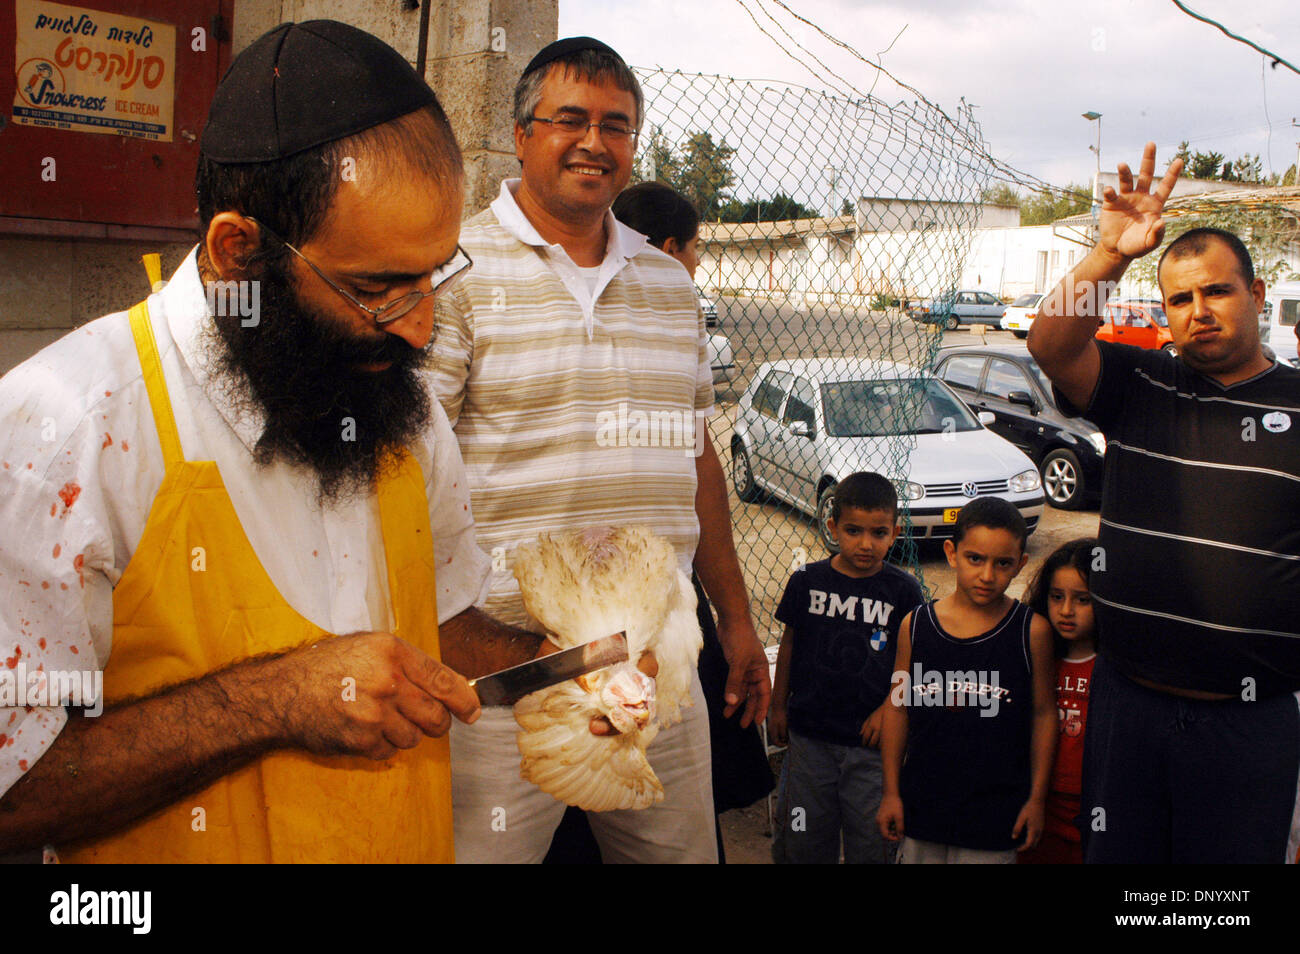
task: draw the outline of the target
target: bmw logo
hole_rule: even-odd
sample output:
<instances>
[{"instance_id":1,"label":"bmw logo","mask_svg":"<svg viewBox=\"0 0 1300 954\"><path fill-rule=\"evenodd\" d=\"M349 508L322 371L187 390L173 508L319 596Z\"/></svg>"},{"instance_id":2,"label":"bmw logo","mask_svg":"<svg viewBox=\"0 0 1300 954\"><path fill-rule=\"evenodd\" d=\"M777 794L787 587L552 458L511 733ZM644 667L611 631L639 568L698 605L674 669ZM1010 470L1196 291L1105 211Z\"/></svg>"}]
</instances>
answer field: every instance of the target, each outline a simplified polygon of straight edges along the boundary
<instances>
[{"instance_id":1,"label":"bmw logo","mask_svg":"<svg viewBox=\"0 0 1300 954\"><path fill-rule=\"evenodd\" d=\"M968 498L972 498L976 497L978 492L976 483L972 481L968 481L962 484L962 494Z\"/></svg>"},{"instance_id":2,"label":"bmw logo","mask_svg":"<svg viewBox=\"0 0 1300 954\"><path fill-rule=\"evenodd\" d=\"M884 649L888 641L888 635L886 630L879 629L871 634L870 643L872 649L878 652Z\"/></svg>"}]
</instances>

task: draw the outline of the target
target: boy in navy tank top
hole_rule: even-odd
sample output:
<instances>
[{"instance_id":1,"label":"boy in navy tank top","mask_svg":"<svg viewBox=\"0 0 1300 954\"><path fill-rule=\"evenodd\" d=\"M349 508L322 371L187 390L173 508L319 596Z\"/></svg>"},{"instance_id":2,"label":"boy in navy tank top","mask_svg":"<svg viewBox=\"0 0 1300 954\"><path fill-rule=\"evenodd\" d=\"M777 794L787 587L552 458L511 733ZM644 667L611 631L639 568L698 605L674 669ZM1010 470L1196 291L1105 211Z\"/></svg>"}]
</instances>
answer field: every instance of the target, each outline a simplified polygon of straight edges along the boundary
<instances>
[{"instance_id":1,"label":"boy in navy tank top","mask_svg":"<svg viewBox=\"0 0 1300 954\"><path fill-rule=\"evenodd\" d=\"M898 533L896 487L879 474L858 472L845 477L836 487L829 526L841 549L833 558L803 566L792 575L775 616L786 624L779 654L768 725L770 741L789 746L783 766L772 855L777 863L837 863L842 845L845 863L886 863L891 855L874 822L882 791L881 759L878 746L900 620L923 601L920 586L913 577L884 561Z\"/></svg>"},{"instance_id":2,"label":"boy in navy tank top","mask_svg":"<svg viewBox=\"0 0 1300 954\"><path fill-rule=\"evenodd\" d=\"M1017 850L1033 848L1042 833L1057 731L1051 623L1004 593L1026 562L1027 526L1016 508L1002 499L978 498L962 509L944 551L958 578L954 594L920 607L901 623L894 674L882 734L884 793L876 821L885 839L902 842L901 863L1014 863Z\"/></svg>"}]
</instances>

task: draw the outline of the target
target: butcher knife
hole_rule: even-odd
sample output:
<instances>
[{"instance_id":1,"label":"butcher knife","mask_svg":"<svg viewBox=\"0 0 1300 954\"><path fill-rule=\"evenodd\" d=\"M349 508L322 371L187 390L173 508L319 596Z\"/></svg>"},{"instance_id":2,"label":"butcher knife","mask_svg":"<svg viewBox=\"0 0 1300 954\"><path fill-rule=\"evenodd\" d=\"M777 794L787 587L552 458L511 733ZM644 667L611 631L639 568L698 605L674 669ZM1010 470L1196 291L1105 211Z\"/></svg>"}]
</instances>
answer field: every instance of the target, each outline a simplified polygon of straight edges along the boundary
<instances>
[{"instance_id":1,"label":"butcher knife","mask_svg":"<svg viewBox=\"0 0 1300 954\"><path fill-rule=\"evenodd\" d=\"M561 651L469 681L469 685L475 689L483 706L505 706L512 705L526 695L590 672L629 660L625 631L575 647Z\"/></svg>"}]
</instances>

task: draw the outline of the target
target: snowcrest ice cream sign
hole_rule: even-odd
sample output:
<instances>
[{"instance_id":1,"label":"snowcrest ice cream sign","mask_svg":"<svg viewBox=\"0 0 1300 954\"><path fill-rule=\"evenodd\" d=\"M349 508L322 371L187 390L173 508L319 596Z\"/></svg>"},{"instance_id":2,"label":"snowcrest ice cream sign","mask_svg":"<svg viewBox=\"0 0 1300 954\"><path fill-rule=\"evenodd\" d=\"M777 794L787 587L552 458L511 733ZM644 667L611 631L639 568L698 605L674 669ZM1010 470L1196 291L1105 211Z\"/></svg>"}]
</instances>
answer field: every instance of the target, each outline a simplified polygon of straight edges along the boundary
<instances>
[{"instance_id":1,"label":"snowcrest ice cream sign","mask_svg":"<svg viewBox=\"0 0 1300 954\"><path fill-rule=\"evenodd\" d=\"M18 71L13 113L15 123L84 132L112 134L172 142L175 74L175 26L41 0L17 0L15 63Z\"/></svg>"}]
</instances>

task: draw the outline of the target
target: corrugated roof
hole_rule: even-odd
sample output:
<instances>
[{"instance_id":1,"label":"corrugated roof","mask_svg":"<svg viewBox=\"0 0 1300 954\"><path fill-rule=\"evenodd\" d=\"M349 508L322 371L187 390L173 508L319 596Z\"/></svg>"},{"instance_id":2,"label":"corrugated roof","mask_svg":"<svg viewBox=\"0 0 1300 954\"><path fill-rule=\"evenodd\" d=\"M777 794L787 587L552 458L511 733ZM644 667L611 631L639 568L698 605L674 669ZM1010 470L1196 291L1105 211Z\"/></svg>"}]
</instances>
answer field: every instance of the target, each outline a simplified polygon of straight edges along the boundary
<instances>
[{"instance_id":1,"label":"corrugated roof","mask_svg":"<svg viewBox=\"0 0 1300 954\"><path fill-rule=\"evenodd\" d=\"M840 216L742 223L701 223L701 242L727 243L777 241L803 237L809 235L835 235L850 234L856 231L856 218L853 214Z\"/></svg>"},{"instance_id":2,"label":"corrugated roof","mask_svg":"<svg viewBox=\"0 0 1300 954\"><path fill-rule=\"evenodd\" d=\"M1166 205L1163 214L1170 218L1213 211L1228 206L1239 206L1248 209L1282 208L1300 216L1300 186L1284 187L1266 187L1228 192L1199 193L1171 198ZM1090 211L1053 222L1055 227L1090 227L1094 221Z\"/></svg>"}]
</instances>

